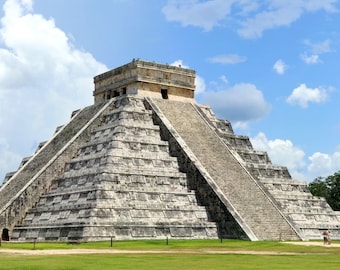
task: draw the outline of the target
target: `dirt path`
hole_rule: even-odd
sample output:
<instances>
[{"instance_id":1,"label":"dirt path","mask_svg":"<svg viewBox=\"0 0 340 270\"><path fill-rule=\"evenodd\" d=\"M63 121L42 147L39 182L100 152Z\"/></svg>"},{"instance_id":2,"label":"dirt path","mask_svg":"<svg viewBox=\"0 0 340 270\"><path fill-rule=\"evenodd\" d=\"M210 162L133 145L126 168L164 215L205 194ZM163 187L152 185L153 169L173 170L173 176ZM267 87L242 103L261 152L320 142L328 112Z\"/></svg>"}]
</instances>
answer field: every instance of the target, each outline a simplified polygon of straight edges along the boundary
<instances>
[{"instance_id":1,"label":"dirt path","mask_svg":"<svg viewBox=\"0 0 340 270\"><path fill-rule=\"evenodd\" d=\"M211 250L207 249L199 250L176 250L172 251L164 250L129 250L107 249L68 249L46 250L33 249L31 250L16 249L0 248L0 254L3 253L17 255L27 255L31 256L37 255L41 256L48 255L63 255L86 254L174 254L178 253L197 254L238 254L271 255L292 255L300 253L281 252L273 251L259 251L237 250L229 250L225 249ZM340 244L335 244L324 246L322 242L284 242L287 244L299 245L312 246L323 246L326 248L340 248Z\"/></svg>"},{"instance_id":2,"label":"dirt path","mask_svg":"<svg viewBox=\"0 0 340 270\"><path fill-rule=\"evenodd\" d=\"M276 255L278 254L283 255L296 254L298 253L281 252L259 251L234 250L176 250L172 251L156 250L127 250L105 249L73 249L51 250L27 250L9 249L1 248L0 253L4 253L16 255L27 255L31 256L37 255L41 256L48 255L63 255L86 254L175 254L179 253L192 254L247 254L270 255Z\"/></svg>"},{"instance_id":3,"label":"dirt path","mask_svg":"<svg viewBox=\"0 0 340 270\"><path fill-rule=\"evenodd\" d=\"M336 243L338 244L324 245L322 241L318 242L306 242L300 241L302 242L283 242L283 243L296 245L311 246L323 246L329 248L327 247L331 248L331 247L335 248L339 248L340 246L340 244Z\"/></svg>"}]
</instances>

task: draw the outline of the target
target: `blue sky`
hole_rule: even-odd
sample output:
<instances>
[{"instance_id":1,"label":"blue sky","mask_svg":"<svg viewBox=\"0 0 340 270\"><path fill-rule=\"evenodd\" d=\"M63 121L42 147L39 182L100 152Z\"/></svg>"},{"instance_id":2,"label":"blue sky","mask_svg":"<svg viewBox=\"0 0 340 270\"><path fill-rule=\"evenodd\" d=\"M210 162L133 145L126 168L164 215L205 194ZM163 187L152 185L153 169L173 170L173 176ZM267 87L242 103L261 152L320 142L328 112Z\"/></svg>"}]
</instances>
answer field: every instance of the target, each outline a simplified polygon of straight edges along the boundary
<instances>
[{"instance_id":1,"label":"blue sky","mask_svg":"<svg viewBox=\"0 0 340 270\"><path fill-rule=\"evenodd\" d=\"M49 139L57 126L67 123L73 110L92 104L93 76L129 62L134 58L162 63L181 65L197 71L196 102L211 106L218 117L230 120L236 134L249 136L255 149L267 151L273 163L288 167L294 179L309 182L320 176L328 176L340 170L340 83L339 79L340 47L340 3L336 0L166 0L47 0L1 0L0 16L0 183L7 172L16 170L22 158L33 154L39 142Z\"/></svg>"}]
</instances>

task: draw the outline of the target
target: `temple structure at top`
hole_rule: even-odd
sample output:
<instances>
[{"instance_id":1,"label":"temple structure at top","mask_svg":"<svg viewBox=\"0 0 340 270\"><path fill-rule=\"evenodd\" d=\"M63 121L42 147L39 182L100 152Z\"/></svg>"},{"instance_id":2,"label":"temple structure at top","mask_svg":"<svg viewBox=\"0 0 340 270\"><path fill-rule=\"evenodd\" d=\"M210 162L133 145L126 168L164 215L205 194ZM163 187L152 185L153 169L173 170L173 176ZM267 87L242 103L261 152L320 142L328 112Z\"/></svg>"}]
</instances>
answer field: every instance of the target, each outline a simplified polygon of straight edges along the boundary
<instances>
[{"instance_id":1,"label":"temple structure at top","mask_svg":"<svg viewBox=\"0 0 340 270\"><path fill-rule=\"evenodd\" d=\"M194 99L195 83L195 71L190 69L168 65L161 64L139 60L133 60L132 62L99 75L94 78L95 89L93 94L96 102L101 102L118 96L138 94L147 96L162 97L164 100L170 98L175 100L185 98L190 99Z\"/></svg>"}]
</instances>

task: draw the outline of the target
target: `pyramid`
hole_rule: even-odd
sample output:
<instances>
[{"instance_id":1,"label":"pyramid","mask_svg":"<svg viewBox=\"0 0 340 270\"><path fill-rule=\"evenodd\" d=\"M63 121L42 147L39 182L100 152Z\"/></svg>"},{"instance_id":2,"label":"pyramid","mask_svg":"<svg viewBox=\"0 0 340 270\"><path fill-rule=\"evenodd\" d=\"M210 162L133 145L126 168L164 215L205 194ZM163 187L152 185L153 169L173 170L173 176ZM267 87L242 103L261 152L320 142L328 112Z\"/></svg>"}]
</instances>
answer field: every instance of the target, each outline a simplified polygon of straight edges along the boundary
<instances>
[{"instance_id":1,"label":"pyramid","mask_svg":"<svg viewBox=\"0 0 340 270\"><path fill-rule=\"evenodd\" d=\"M160 239L169 237L183 239L232 238L253 240L298 240L319 239L323 230L329 229L333 238L340 238L339 224L340 216L338 212L333 211L324 199L312 196L305 182L293 180L285 167L273 165L267 153L254 150L248 137L235 134L229 121L217 119L210 107L198 104L194 101L195 81L195 71L188 69L139 60L134 61L95 77L94 105L73 112L68 123L58 128L50 140L41 143L31 157L24 158L17 171L7 174L0 190L0 227L3 237L18 241L96 241L112 239Z\"/></svg>"}]
</instances>

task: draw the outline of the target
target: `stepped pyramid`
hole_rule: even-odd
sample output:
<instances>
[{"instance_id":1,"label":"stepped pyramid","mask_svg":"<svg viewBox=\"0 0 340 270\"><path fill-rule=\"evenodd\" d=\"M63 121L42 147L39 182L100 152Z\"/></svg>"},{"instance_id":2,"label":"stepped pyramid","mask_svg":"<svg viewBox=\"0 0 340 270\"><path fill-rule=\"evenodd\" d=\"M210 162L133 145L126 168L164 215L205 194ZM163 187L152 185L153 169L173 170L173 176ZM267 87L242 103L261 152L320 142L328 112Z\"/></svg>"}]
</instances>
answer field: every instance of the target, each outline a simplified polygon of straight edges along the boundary
<instances>
[{"instance_id":1,"label":"stepped pyramid","mask_svg":"<svg viewBox=\"0 0 340 270\"><path fill-rule=\"evenodd\" d=\"M112 239L189 238L236 238L254 240L296 240L319 239L323 230L330 230L333 238L340 238L339 224L340 214L331 209L324 199L312 196L305 183L292 179L287 168L273 165L265 152L254 150L248 137L234 134L230 122L216 118L209 107L197 104L194 99L195 82L195 71L178 67L137 60L95 77L94 105L73 112L68 123L58 128L51 139L40 144L32 157L24 158L17 171L7 174L0 190L0 226L3 238L20 241L95 241Z\"/></svg>"}]
</instances>

